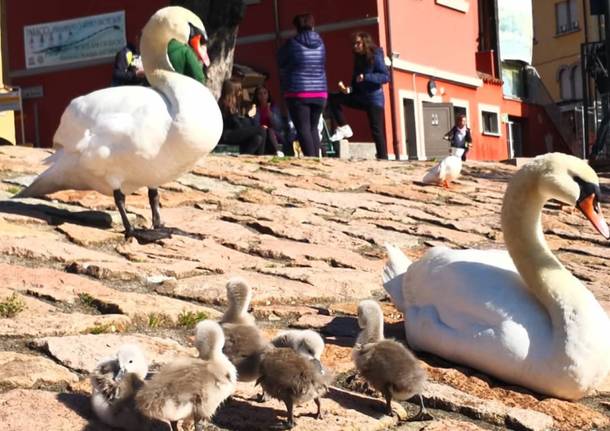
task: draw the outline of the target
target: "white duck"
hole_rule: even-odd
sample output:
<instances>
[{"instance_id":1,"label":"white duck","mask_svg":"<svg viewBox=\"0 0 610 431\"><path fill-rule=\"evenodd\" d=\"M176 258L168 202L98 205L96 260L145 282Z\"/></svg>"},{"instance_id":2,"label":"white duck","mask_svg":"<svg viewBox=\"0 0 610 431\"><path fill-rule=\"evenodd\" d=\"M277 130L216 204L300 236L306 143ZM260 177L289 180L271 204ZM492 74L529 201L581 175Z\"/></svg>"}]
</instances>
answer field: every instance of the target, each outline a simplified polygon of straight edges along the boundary
<instances>
[{"instance_id":1,"label":"white duck","mask_svg":"<svg viewBox=\"0 0 610 431\"><path fill-rule=\"evenodd\" d=\"M168 43L173 39L189 45L205 65L209 64L206 46L207 38L203 24L195 14L181 7L166 7L157 11L143 28L141 40L141 51L144 70L151 87L125 86L102 89L74 99L64 112L54 138L55 154L48 159L51 166L16 197L36 197L66 189L93 190L109 195L113 195L124 225L126 237L133 236L144 241L153 241L168 234L157 229L162 226L159 210L158 187L190 170L200 157L208 153L215 147L222 133L223 124L220 111L213 95L202 83L174 71L167 53ZM136 231L128 221L125 206L125 196L142 187L147 187L152 214L153 231Z\"/></svg>"},{"instance_id":2,"label":"white duck","mask_svg":"<svg viewBox=\"0 0 610 431\"><path fill-rule=\"evenodd\" d=\"M462 166L462 161L460 157L453 155L449 155L429 170L425 175L422 180L423 183L441 185L446 188L449 188L449 183L459 178Z\"/></svg>"},{"instance_id":3,"label":"white duck","mask_svg":"<svg viewBox=\"0 0 610 431\"><path fill-rule=\"evenodd\" d=\"M572 400L581 398L602 381L610 369L610 323L606 314L591 292L562 265L545 243L541 222L541 212L546 201L552 198L579 208L605 238L610 235L599 205L600 191L597 175L585 161L561 153L554 153L537 157L515 174L506 191L502 211L502 226L507 250L451 250L444 247L436 247L427 252L420 260L412 264L399 249L388 245L389 260L384 271L384 286L395 304L406 316L405 324L407 340L413 348L431 352L447 359L473 367L505 380L545 394Z\"/></svg>"}]
</instances>

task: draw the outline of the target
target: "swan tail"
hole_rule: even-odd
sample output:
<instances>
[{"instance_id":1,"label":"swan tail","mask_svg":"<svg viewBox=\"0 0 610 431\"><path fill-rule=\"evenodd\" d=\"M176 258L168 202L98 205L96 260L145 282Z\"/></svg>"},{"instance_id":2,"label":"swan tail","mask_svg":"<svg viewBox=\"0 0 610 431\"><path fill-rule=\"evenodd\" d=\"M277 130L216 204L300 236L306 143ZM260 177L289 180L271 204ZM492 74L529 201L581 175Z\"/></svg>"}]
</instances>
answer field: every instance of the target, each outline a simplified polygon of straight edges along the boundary
<instances>
[{"instance_id":1,"label":"swan tail","mask_svg":"<svg viewBox=\"0 0 610 431\"><path fill-rule=\"evenodd\" d=\"M397 247L390 244L385 244L388 255L388 259L383 270L383 286L394 304L399 310L404 313L403 306L404 308L403 278L411 263L410 259Z\"/></svg>"},{"instance_id":2,"label":"swan tail","mask_svg":"<svg viewBox=\"0 0 610 431\"><path fill-rule=\"evenodd\" d=\"M15 198L32 198L39 197L59 191L68 188L62 179L66 178L66 173L64 172L64 167L58 163L57 153L44 160L45 163L50 163L51 165L48 169L41 173L30 185L12 197Z\"/></svg>"}]
</instances>

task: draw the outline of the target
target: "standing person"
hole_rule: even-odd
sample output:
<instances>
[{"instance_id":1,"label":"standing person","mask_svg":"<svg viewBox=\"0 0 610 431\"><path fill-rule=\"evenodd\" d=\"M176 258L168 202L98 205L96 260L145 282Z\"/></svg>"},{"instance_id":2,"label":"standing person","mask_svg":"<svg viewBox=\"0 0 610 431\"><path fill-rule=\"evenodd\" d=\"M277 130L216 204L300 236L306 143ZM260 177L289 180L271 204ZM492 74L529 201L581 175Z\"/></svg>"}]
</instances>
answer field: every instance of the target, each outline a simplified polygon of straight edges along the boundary
<instances>
[{"instance_id":1,"label":"standing person","mask_svg":"<svg viewBox=\"0 0 610 431\"><path fill-rule=\"evenodd\" d=\"M297 35L286 42L278 52L278 60L281 85L291 118L296 129L301 148L305 156L320 156L320 141L317 127L328 95L327 90L327 81L325 69L326 57L325 46L319 34L313 31L314 19L310 13L294 16L293 23L297 31Z\"/></svg>"},{"instance_id":2,"label":"standing person","mask_svg":"<svg viewBox=\"0 0 610 431\"><path fill-rule=\"evenodd\" d=\"M116 54L113 67L112 78L112 86L131 85L148 85L137 46L140 38L138 34L134 43L129 42Z\"/></svg>"},{"instance_id":3,"label":"standing person","mask_svg":"<svg viewBox=\"0 0 610 431\"><path fill-rule=\"evenodd\" d=\"M331 94L329 98L329 105L331 113L338 126L330 140L335 141L348 138L353 135L352 129L346 121L342 109L342 105L355 109L366 111L375 144L378 159L387 159L387 150L383 124L384 100L382 85L389 81L389 73L384 61L384 55L383 50L375 45L369 33L363 32L357 32L352 35L354 65L351 86L347 87L339 81L340 92Z\"/></svg>"},{"instance_id":4,"label":"standing person","mask_svg":"<svg viewBox=\"0 0 610 431\"><path fill-rule=\"evenodd\" d=\"M466 124L466 117L463 113L456 116L455 124L443 138L450 141L450 154L461 157L462 161L466 160L467 153L472 145L472 140L471 131Z\"/></svg>"},{"instance_id":5,"label":"standing person","mask_svg":"<svg viewBox=\"0 0 610 431\"><path fill-rule=\"evenodd\" d=\"M253 97L256 108L256 113L254 117L255 124L261 126L266 127L268 133L273 133L278 143L280 149L285 148L286 143L284 135L284 123L280 112L278 106L274 104L269 91L264 85L260 85L255 88ZM283 156L283 152L278 150L278 156Z\"/></svg>"},{"instance_id":6,"label":"standing person","mask_svg":"<svg viewBox=\"0 0 610 431\"><path fill-rule=\"evenodd\" d=\"M279 148L274 133L269 133L269 129L263 126L256 125L253 118L256 114L256 106L252 105L244 116L240 110L243 104L241 84L227 79L223 84L221 95L218 103L223 117L223 123L224 127L221 142L228 145L238 145L241 154L252 154L256 155L271 154L279 154Z\"/></svg>"}]
</instances>

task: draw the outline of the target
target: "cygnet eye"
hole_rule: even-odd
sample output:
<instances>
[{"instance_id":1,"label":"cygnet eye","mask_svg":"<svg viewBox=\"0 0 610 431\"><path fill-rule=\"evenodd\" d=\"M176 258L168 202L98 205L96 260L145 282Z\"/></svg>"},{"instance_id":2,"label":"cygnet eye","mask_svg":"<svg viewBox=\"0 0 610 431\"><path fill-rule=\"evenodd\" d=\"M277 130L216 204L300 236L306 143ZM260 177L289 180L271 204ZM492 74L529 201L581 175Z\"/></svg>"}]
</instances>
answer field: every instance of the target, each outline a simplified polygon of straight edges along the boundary
<instances>
[{"instance_id":1,"label":"cygnet eye","mask_svg":"<svg viewBox=\"0 0 610 431\"><path fill-rule=\"evenodd\" d=\"M129 360L130 365L132 362L133 364L133 360Z\"/></svg>"}]
</instances>

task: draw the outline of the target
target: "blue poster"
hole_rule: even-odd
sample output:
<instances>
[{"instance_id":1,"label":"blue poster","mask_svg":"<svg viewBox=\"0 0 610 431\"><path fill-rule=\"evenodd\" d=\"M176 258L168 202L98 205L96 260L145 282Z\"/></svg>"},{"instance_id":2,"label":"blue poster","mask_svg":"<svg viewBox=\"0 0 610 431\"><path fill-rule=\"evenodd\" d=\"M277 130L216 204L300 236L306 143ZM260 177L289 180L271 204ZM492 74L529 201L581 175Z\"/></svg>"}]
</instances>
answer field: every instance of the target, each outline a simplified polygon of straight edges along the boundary
<instances>
[{"instance_id":1,"label":"blue poster","mask_svg":"<svg viewBox=\"0 0 610 431\"><path fill-rule=\"evenodd\" d=\"M529 64L532 62L533 41L533 29L532 0L497 0L498 10L499 44L500 60L519 60Z\"/></svg>"}]
</instances>

